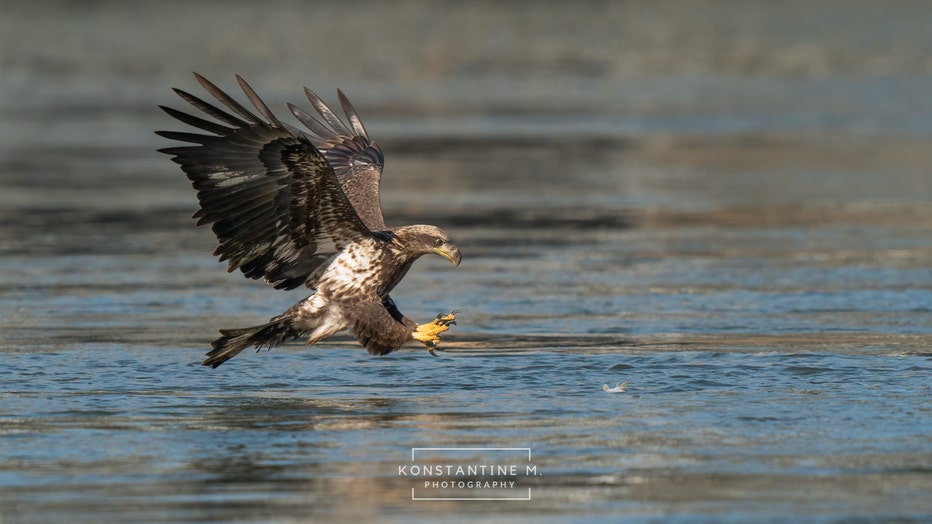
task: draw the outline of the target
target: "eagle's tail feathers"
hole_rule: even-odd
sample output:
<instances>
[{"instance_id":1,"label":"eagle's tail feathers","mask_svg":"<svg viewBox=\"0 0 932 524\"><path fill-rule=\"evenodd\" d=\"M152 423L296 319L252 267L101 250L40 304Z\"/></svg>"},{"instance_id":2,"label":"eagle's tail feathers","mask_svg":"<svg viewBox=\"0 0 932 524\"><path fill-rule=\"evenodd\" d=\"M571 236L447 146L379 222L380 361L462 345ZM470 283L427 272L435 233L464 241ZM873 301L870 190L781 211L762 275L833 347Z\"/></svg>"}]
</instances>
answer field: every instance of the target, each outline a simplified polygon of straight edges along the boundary
<instances>
[{"instance_id":1,"label":"eagle's tail feathers","mask_svg":"<svg viewBox=\"0 0 932 524\"><path fill-rule=\"evenodd\" d=\"M272 319L269 323L251 327L220 330L221 337L211 343L212 350L206 354L207 358L203 361L202 365L215 368L232 358L248 347L254 347L259 348L266 347L270 348L278 345L289 339L297 338L302 334L292 325L293 315L287 313Z\"/></svg>"}]
</instances>

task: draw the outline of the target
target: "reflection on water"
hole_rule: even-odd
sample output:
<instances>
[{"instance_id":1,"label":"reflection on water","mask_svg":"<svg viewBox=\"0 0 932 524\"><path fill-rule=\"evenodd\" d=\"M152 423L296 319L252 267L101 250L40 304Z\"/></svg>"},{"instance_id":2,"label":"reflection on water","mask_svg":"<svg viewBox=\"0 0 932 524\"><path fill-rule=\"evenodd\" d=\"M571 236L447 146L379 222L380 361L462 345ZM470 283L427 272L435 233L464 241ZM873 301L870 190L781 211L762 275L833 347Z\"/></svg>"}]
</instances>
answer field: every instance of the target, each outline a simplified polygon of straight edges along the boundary
<instances>
[{"instance_id":1,"label":"reflection on water","mask_svg":"<svg viewBox=\"0 0 932 524\"><path fill-rule=\"evenodd\" d=\"M305 16L272 17L301 27L279 61L267 41L242 49L241 33L206 20L253 20L251 4L234 3L221 17L199 2L190 19L150 6L140 12L160 30L140 27L132 13L105 2L81 12L16 4L15 12L40 27L75 18L87 24L65 24L57 54L5 17L0 38L35 43L5 62L0 105L0 248L5 266L0 278L0 518L3 522L466 521L604 522L620 514L636 521L923 520L932 514L930 387L932 319L932 229L927 58L924 7L860 5L722 7L716 2L663 14L646 4L567 14L560 3L529 14L504 5L492 19L465 6L454 7L464 28L498 27L462 33L454 49L396 39L384 45L384 7L366 4L357 40L367 49L391 46L380 67L348 68L347 49L306 62L305 51L335 30L298 3L274 3ZM465 254L462 266L422 260L393 295L406 315L425 319L452 308L462 311L439 359L415 349L374 359L344 336L309 349L299 344L239 356L215 371L199 361L217 328L256 324L303 298L228 273L211 256L211 232L193 227L194 196L181 174L154 150L164 145L150 131L167 125L153 105L170 101L169 86L192 87L182 71L213 66L224 86L237 61L257 89L266 86L276 109L314 71L326 88L344 77L360 92L360 111L388 157L383 202L390 223L434 223L450 231ZM414 447L530 447L541 476L526 480L535 493L531 502L411 501L412 481L397 474ZM549 31L548 13L590 29L591 46ZM165 64L181 46L203 47L206 64ZM760 32L729 32L732 8ZM605 394L601 385L627 380L626 394ZM103 45L141 36L151 47ZM343 7L314 3L317 15L336 15ZM424 40L442 46L433 23ZM185 30L196 19L208 24L202 33ZM405 28L419 18L394 14ZM715 23L693 29L695 16ZM224 51L236 39L236 60Z\"/></svg>"}]
</instances>

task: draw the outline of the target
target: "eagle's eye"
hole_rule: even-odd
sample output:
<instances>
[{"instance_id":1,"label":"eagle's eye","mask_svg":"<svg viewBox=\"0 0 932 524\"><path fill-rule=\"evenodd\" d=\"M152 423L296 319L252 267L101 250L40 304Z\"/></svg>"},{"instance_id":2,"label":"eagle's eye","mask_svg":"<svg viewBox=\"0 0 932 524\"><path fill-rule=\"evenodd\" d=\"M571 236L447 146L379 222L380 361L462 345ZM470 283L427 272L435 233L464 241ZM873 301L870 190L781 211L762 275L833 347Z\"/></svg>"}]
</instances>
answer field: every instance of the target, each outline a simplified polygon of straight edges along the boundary
<instances>
[{"instance_id":1,"label":"eagle's eye","mask_svg":"<svg viewBox=\"0 0 932 524\"><path fill-rule=\"evenodd\" d=\"M435 245L438 247L442 246L444 243L443 239L439 238L435 239Z\"/></svg>"}]
</instances>

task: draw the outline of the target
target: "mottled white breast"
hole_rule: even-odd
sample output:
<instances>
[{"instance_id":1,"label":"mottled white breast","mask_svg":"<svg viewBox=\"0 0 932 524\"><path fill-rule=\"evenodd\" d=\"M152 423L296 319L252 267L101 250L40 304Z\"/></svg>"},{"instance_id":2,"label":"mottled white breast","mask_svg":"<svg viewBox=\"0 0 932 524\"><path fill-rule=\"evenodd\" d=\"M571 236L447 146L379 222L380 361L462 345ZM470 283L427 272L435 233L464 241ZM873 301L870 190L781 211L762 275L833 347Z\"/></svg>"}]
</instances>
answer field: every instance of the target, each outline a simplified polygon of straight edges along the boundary
<instances>
[{"instance_id":1,"label":"mottled white breast","mask_svg":"<svg viewBox=\"0 0 932 524\"><path fill-rule=\"evenodd\" d=\"M379 286L386 277L384 273L387 265L383 261L388 255L376 238L372 238L365 241L349 244L329 265L319 281L318 292L336 298L350 295L355 297L368 295L374 297Z\"/></svg>"}]
</instances>

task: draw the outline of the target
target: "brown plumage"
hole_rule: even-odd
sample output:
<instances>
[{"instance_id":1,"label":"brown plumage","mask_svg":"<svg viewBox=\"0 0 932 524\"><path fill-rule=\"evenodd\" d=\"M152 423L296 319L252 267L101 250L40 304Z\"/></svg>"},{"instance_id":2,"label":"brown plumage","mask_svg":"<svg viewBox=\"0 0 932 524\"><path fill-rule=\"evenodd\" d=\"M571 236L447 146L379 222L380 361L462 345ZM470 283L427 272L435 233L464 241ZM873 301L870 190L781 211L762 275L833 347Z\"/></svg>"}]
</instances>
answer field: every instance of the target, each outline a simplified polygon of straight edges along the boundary
<instances>
[{"instance_id":1,"label":"brown plumage","mask_svg":"<svg viewBox=\"0 0 932 524\"><path fill-rule=\"evenodd\" d=\"M160 105L167 114L208 134L157 130L158 135L194 145L159 149L179 164L197 191L200 208L194 215L198 225L210 224L220 243L213 253L228 262L228 271L240 270L246 277L265 280L277 289L312 288L313 294L264 324L247 328L223 330L202 364L215 368L247 347L271 347L309 333L308 345L348 328L372 354L384 355L414 339L424 343L433 353L441 333L455 323L453 313L419 325L402 315L389 295L419 256L437 253L458 265L462 256L449 236L436 226L420 225L387 228L383 219L379 195L383 158L381 150L369 137L356 112L342 92L337 94L348 123L344 123L317 95L305 88L307 97L323 122L290 103L288 108L309 131L303 131L279 121L245 81L237 75L239 85L259 115L252 112L200 75L194 75L205 90L224 106L225 110L177 88L175 93L216 122Z\"/></svg>"}]
</instances>

